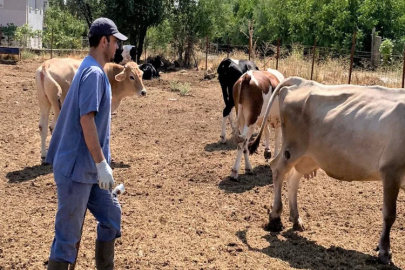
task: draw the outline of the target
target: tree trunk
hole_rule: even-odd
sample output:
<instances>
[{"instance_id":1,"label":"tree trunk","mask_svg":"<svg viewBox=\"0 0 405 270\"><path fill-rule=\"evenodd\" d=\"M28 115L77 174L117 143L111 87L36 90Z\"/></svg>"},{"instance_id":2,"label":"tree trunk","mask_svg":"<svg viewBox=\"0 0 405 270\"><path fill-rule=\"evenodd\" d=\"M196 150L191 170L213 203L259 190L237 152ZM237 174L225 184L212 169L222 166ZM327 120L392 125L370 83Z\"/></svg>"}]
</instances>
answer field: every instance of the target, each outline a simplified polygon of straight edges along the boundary
<instances>
[{"instance_id":1,"label":"tree trunk","mask_svg":"<svg viewBox=\"0 0 405 270\"><path fill-rule=\"evenodd\" d=\"M187 45L186 45L184 61L186 67L191 67L191 59L193 52L194 45L193 38L192 34L190 33L187 38Z\"/></svg>"},{"instance_id":2,"label":"tree trunk","mask_svg":"<svg viewBox=\"0 0 405 270\"><path fill-rule=\"evenodd\" d=\"M138 63L141 56L142 55L144 42L147 31L147 27L142 27L139 34L138 43L137 53L137 57ZM146 63L146 58L145 61Z\"/></svg>"}]
</instances>

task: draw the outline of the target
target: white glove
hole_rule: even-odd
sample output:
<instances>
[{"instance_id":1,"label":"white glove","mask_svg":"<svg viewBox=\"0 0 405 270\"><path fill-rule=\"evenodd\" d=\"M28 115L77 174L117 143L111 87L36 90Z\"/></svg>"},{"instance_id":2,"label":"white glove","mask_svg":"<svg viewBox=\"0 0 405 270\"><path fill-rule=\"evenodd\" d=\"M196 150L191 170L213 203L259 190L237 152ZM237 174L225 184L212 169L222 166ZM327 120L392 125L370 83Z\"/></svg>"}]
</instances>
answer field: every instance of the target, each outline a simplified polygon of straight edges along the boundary
<instances>
[{"instance_id":1,"label":"white glove","mask_svg":"<svg viewBox=\"0 0 405 270\"><path fill-rule=\"evenodd\" d=\"M98 181L100 189L111 190L114 185L115 182L112 174L112 170L108 163L107 163L105 159L101 162L96 164L98 175Z\"/></svg>"}]
</instances>

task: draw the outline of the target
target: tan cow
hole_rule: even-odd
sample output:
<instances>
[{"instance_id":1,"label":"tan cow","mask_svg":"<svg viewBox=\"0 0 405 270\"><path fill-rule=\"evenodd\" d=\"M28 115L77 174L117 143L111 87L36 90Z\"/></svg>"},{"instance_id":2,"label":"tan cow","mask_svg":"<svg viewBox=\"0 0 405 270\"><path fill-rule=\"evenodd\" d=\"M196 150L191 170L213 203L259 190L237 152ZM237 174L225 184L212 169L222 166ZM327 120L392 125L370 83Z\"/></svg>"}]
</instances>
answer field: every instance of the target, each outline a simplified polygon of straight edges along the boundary
<instances>
[{"instance_id":1,"label":"tan cow","mask_svg":"<svg viewBox=\"0 0 405 270\"><path fill-rule=\"evenodd\" d=\"M244 153L245 165L245 171L249 173L252 169L249 159L248 143L257 125L261 125L266 107L271 95L272 91L284 78L282 74L276 70L269 69L266 71L255 71L251 70L242 75L234 85L233 90L233 96L235 103L235 107L237 116L234 134L238 143L237 157L232 168L231 179L237 179L240 167L241 158ZM276 129L275 144L275 154L277 155L279 146L281 142L281 133L278 109L274 108L267 119L265 130L265 158L268 159L271 155L269 145L269 133L268 124L272 127Z\"/></svg>"},{"instance_id":2,"label":"tan cow","mask_svg":"<svg viewBox=\"0 0 405 270\"><path fill-rule=\"evenodd\" d=\"M282 210L281 190L283 181L286 174L292 171L287 177L290 212L290 219L293 223L293 228L297 230L303 230L304 226L299 216L297 205L297 194L299 182L303 175L310 175L319 168L323 169L329 176L342 181L383 181L383 228L380 240L378 245L380 261L386 264L390 262L391 255L390 246L390 230L396 218L396 201L400 189L405 189L405 115L405 89L392 89L379 86L364 86L344 85L336 86L324 85L296 77L292 77L287 79L278 86L272 95L266 111L266 116L278 95L279 103L283 141L281 152L270 163L272 171L274 187L274 195L273 208L269 217L269 230L280 230L282 226L280 218ZM259 135L249 148L252 152L257 148L264 126L262 125Z\"/></svg>"},{"instance_id":3,"label":"tan cow","mask_svg":"<svg viewBox=\"0 0 405 270\"><path fill-rule=\"evenodd\" d=\"M46 154L46 144L47 130L50 108L52 107L54 114L52 121L49 128L52 133L59 115L61 107L68 91L74 76L82 60L67 58L61 59L55 58L44 62L36 71L36 80L38 100L39 100L40 114L39 128L41 136L41 158L44 163ZM112 112L118 108L121 102L125 97L137 94L141 96L147 95L142 80L142 73L135 62L129 62L124 66L112 63L107 63L104 68L111 85L112 97Z\"/></svg>"}]
</instances>

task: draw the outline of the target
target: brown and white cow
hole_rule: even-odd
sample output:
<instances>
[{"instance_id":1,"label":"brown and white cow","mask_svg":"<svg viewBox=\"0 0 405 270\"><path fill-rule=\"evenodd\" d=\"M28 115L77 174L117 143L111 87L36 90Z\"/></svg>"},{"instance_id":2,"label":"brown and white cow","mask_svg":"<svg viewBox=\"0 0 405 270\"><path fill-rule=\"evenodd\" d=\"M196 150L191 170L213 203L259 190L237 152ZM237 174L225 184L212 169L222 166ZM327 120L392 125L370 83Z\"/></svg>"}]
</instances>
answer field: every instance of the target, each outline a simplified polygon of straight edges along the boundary
<instances>
[{"instance_id":1,"label":"brown and white cow","mask_svg":"<svg viewBox=\"0 0 405 270\"><path fill-rule=\"evenodd\" d=\"M46 156L46 144L47 130L50 108L52 107L54 114L52 121L49 128L52 133L59 115L60 110L75 74L82 60L67 58L60 59L55 58L45 61L36 71L35 79L36 77L37 92L40 110L40 115L39 128L41 136L41 158L43 163ZM137 94L137 95L142 96L146 95L146 91L142 81L142 73L135 62L129 62L124 66L113 63L107 63L104 68L111 84L112 98L112 112L118 108L123 98Z\"/></svg>"},{"instance_id":2,"label":"brown and white cow","mask_svg":"<svg viewBox=\"0 0 405 270\"><path fill-rule=\"evenodd\" d=\"M285 77L277 70L269 69L266 71L255 71L251 70L242 75L234 85L233 90L233 95L235 103L235 107L237 116L234 134L238 143L237 157L232 168L231 179L237 179L243 153L245 160L245 171L249 173L252 169L249 159L248 143L257 125L259 125L263 122L263 118L267 103L270 98L272 91ZM275 135L275 154L277 155L279 146L281 141L281 133L278 109L274 108L265 122L266 125L265 130L265 156L267 160L271 155L269 145L269 133L268 124L272 127L276 129Z\"/></svg>"},{"instance_id":3,"label":"brown and white cow","mask_svg":"<svg viewBox=\"0 0 405 270\"><path fill-rule=\"evenodd\" d=\"M279 107L283 140L281 151L270 163L272 171L274 187L274 195L273 208L269 217L269 230L280 230L282 226L280 218L282 210L281 190L284 177L291 171L287 180L290 212L290 219L293 223L293 228L297 230L303 230L304 226L299 216L297 205L297 194L299 182L303 175L309 175L321 167L330 177L344 181L382 181L383 187L383 228L378 247L380 261L386 264L390 262L391 255L390 246L390 230L396 218L396 201L400 189L405 189L405 137L401 134L405 134L405 89L392 89L379 86L369 86L341 85L337 86L325 85L295 77L291 77L282 82L275 90L267 107L265 117L270 112L275 98L279 97ZM248 148L254 152L259 143L264 126L263 124L256 139Z\"/></svg>"}]
</instances>

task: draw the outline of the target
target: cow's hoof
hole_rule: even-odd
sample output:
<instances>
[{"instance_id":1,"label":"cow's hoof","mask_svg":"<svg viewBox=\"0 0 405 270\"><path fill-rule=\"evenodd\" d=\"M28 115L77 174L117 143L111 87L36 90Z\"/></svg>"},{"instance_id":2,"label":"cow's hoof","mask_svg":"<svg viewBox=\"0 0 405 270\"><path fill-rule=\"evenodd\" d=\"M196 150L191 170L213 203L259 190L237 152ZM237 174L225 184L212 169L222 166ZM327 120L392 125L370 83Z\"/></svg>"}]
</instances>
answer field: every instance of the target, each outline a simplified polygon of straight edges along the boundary
<instances>
[{"instance_id":1,"label":"cow's hoof","mask_svg":"<svg viewBox=\"0 0 405 270\"><path fill-rule=\"evenodd\" d=\"M245 169L245 173L249 175L252 175L253 174L252 169Z\"/></svg>"},{"instance_id":2,"label":"cow's hoof","mask_svg":"<svg viewBox=\"0 0 405 270\"><path fill-rule=\"evenodd\" d=\"M220 138L221 138L220 142L223 144L227 143L226 142L226 140L225 136L222 136L221 134Z\"/></svg>"},{"instance_id":3,"label":"cow's hoof","mask_svg":"<svg viewBox=\"0 0 405 270\"><path fill-rule=\"evenodd\" d=\"M305 230L305 227L301 219L299 219L298 222L294 223L293 226L293 230L296 231L301 231L301 232Z\"/></svg>"},{"instance_id":4,"label":"cow's hoof","mask_svg":"<svg viewBox=\"0 0 405 270\"><path fill-rule=\"evenodd\" d=\"M267 160L269 160L271 157L271 151L267 150L265 150L264 154L264 158Z\"/></svg>"},{"instance_id":5,"label":"cow's hoof","mask_svg":"<svg viewBox=\"0 0 405 270\"><path fill-rule=\"evenodd\" d=\"M46 162L46 157L41 157L41 164L44 165L48 165L50 164Z\"/></svg>"},{"instance_id":6,"label":"cow's hoof","mask_svg":"<svg viewBox=\"0 0 405 270\"><path fill-rule=\"evenodd\" d=\"M241 143L245 142L246 138L239 135L239 136L236 137L236 141L237 143Z\"/></svg>"},{"instance_id":7,"label":"cow's hoof","mask_svg":"<svg viewBox=\"0 0 405 270\"><path fill-rule=\"evenodd\" d=\"M381 263L386 265L390 264L392 257L392 253L389 249L388 253L387 251L384 251L380 250L378 256L378 261Z\"/></svg>"},{"instance_id":8,"label":"cow's hoof","mask_svg":"<svg viewBox=\"0 0 405 270\"><path fill-rule=\"evenodd\" d=\"M281 221L281 218L276 218L274 219L270 219L269 223L265 225L265 230L273 232L279 232L283 230L283 225Z\"/></svg>"},{"instance_id":9,"label":"cow's hoof","mask_svg":"<svg viewBox=\"0 0 405 270\"><path fill-rule=\"evenodd\" d=\"M230 176L231 180L236 181L238 177L238 171L234 169L232 169L231 174Z\"/></svg>"}]
</instances>

